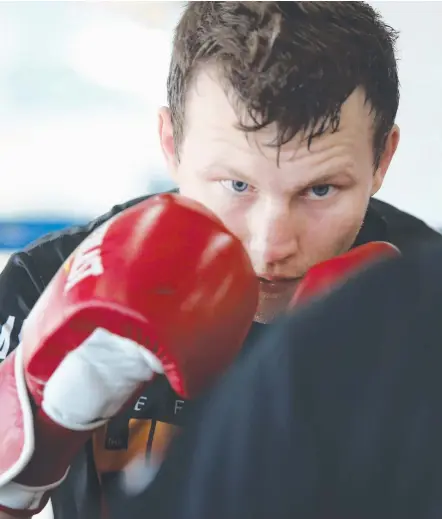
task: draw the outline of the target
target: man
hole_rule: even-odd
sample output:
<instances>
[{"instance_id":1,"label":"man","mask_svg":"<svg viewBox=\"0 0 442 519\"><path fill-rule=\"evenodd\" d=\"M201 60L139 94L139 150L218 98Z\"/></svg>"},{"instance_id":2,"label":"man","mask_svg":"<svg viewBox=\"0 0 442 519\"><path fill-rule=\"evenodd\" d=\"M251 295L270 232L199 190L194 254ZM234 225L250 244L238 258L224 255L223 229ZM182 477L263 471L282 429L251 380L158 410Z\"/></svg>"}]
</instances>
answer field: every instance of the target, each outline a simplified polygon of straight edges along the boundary
<instances>
[{"instance_id":1,"label":"man","mask_svg":"<svg viewBox=\"0 0 442 519\"><path fill-rule=\"evenodd\" d=\"M434 519L442 515L442 361L440 309L442 305L442 248L438 246L374 267L327 296L299 310L267 333L246 358L239 362L206 400L202 410L177 439L151 487L122 501L120 517L145 518L150 505L161 519L289 519L295 517L310 519L336 518L343 519Z\"/></svg>"},{"instance_id":2,"label":"man","mask_svg":"<svg viewBox=\"0 0 442 519\"><path fill-rule=\"evenodd\" d=\"M373 198L380 188L400 139L395 120L399 98L397 68L394 49L397 35L368 4L360 2L190 2L185 9L175 33L168 84L169 107L159 111L159 134L167 165L182 194L210 208L242 243L250 257L260 286L259 302L254 324L244 344L244 352L286 306L301 278L312 265L340 254L357 245L376 240L390 241L403 251L414 248L418 242L440 240L440 236L421 221ZM52 501L57 519L95 518L105 502L109 511L119 496L116 483L130 461L141 452L160 458L176 425L181 423L185 402L173 391L165 377L158 377L136 403L96 433L81 454L76 455L66 479L52 491ZM142 203L143 197L116 208L89 225L46 237L11 258L0 279L0 320L6 330L3 357L17 346L22 323L63 262L93 229L128 207ZM175 239L169 228L159 239L158 249ZM174 252L178 270L182 251Z\"/></svg>"}]
</instances>

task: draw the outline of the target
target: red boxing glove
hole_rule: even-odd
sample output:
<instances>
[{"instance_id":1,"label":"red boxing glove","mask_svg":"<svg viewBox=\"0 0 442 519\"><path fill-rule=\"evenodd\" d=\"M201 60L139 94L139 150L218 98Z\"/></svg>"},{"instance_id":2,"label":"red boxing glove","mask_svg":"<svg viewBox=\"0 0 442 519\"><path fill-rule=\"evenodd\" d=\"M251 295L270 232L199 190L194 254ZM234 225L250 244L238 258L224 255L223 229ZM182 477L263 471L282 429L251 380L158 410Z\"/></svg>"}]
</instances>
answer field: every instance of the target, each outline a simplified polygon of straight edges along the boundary
<instances>
[{"instance_id":1,"label":"red boxing glove","mask_svg":"<svg viewBox=\"0 0 442 519\"><path fill-rule=\"evenodd\" d=\"M387 242L375 241L357 247L344 254L318 264L309 269L297 288L289 307L292 308L332 289L360 270L378 261L398 256L400 252L398 248Z\"/></svg>"},{"instance_id":2,"label":"red boxing glove","mask_svg":"<svg viewBox=\"0 0 442 519\"><path fill-rule=\"evenodd\" d=\"M89 438L94 430L120 411L158 373L164 373L174 390L184 398L194 397L232 362L239 351L255 314L258 297L258 284L249 259L239 240L229 232L217 218L197 203L176 195L160 195L130 208L104 224L86 239L61 268L39 300L24 324L21 345L0 367L0 509L16 515L38 513L47 503L50 490L61 483L74 456Z\"/></svg>"}]
</instances>

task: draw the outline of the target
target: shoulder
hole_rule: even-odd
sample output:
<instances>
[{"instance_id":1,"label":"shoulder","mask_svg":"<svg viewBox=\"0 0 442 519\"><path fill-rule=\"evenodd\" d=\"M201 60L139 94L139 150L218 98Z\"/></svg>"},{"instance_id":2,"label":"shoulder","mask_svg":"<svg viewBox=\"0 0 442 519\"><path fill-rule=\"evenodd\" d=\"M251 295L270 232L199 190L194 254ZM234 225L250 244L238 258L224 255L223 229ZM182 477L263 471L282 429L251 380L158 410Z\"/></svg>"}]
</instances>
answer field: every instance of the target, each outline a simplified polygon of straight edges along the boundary
<instances>
[{"instance_id":1,"label":"shoulder","mask_svg":"<svg viewBox=\"0 0 442 519\"><path fill-rule=\"evenodd\" d=\"M365 227L375 229L377 234L382 227L384 236L376 237L371 239L384 239L394 244L403 251L409 250L426 243L438 243L442 244L442 234L432 228L420 219L392 205L377 199L372 198L370 202L367 214Z\"/></svg>"},{"instance_id":2,"label":"shoulder","mask_svg":"<svg viewBox=\"0 0 442 519\"><path fill-rule=\"evenodd\" d=\"M18 336L23 322L55 274L69 256L87 236L103 223L124 210L146 200L150 196L144 196L113 207L110 211L85 225L70 227L64 230L48 234L29 245L23 250L12 255L0 275L0 362L20 341Z\"/></svg>"}]
</instances>

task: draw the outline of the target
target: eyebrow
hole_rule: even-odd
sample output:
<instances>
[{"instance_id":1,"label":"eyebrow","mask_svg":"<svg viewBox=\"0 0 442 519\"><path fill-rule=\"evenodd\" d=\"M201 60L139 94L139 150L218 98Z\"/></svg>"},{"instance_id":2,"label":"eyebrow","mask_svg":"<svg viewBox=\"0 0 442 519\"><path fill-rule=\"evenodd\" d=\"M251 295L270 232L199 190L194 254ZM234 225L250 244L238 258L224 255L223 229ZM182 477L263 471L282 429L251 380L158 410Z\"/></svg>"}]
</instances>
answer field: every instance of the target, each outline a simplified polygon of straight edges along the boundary
<instances>
[{"instance_id":1,"label":"eyebrow","mask_svg":"<svg viewBox=\"0 0 442 519\"><path fill-rule=\"evenodd\" d=\"M253 184L256 183L256 179L254 179L233 167L221 164L219 161L203 168L200 173L205 174L217 175L215 174L223 175L227 175L236 180L241 180L249 184Z\"/></svg>"},{"instance_id":2,"label":"eyebrow","mask_svg":"<svg viewBox=\"0 0 442 519\"><path fill-rule=\"evenodd\" d=\"M306 187L314 184L326 184L331 183L337 179L337 178L350 180L354 180L354 176L350 172L348 168L344 168L341 170L337 170L333 172L324 174L310 180L305 183Z\"/></svg>"},{"instance_id":3,"label":"eyebrow","mask_svg":"<svg viewBox=\"0 0 442 519\"><path fill-rule=\"evenodd\" d=\"M325 184L331 183L339 178L343 180L347 180L354 181L354 177L351 173L351 168L348 166L342 165L342 170L335 166L332 172L325 173L316 177L308 179L298 186L294 185L293 190L301 189L302 190L314 185ZM252 185L256 185L256 179L250 177L245 173L242 172L231 166L223 165L218 162L205 167L201 171L202 174L211 174L215 175L218 172L220 176L225 174L235 180L240 180Z\"/></svg>"}]
</instances>

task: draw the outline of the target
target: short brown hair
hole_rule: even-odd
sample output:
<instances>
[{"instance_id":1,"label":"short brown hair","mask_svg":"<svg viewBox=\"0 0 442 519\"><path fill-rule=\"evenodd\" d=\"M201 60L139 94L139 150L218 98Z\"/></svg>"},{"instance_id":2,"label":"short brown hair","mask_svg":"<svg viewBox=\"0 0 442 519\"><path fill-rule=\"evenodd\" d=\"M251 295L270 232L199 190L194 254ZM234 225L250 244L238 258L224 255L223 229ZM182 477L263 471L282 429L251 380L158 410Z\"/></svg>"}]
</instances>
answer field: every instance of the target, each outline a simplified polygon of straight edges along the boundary
<instances>
[{"instance_id":1,"label":"short brown hair","mask_svg":"<svg viewBox=\"0 0 442 519\"><path fill-rule=\"evenodd\" d=\"M167 87L177 153L183 137L186 93L198 70L205 64L216 65L227 88L234 96L242 110L251 117L253 124L238 123L244 132L254 132L275 122L278 130L276 140L268 144L280 147L300 132L305 132L309 145L314 137L330 129L335 132L339 127L341 106L356 88L362 88L374 116L374 162L376 167L384 149L386 138L394 123L399 103L399 85L395 52L397 32L384 23L379 14L366 2L218 2L205 1L188 3L176 28Z\"/></svg>"}]
</instances>

